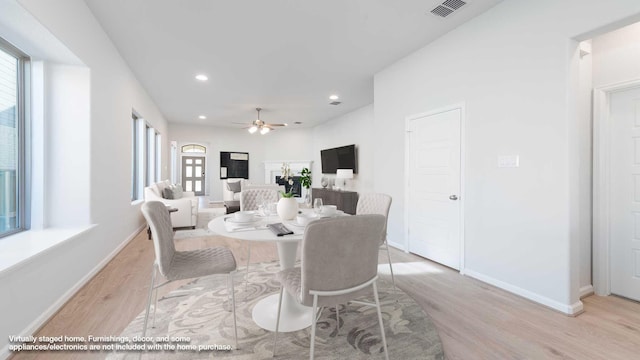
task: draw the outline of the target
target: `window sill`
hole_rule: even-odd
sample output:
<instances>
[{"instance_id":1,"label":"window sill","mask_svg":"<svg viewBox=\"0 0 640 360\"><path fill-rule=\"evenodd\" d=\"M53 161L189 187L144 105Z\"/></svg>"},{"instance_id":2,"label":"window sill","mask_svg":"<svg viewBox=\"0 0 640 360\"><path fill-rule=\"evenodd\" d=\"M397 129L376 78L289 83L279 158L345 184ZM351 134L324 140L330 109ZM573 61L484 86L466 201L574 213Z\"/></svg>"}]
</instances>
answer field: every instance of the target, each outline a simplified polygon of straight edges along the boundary
<instances>
[{"instance_id":1,"label":"window sill","mask_svg":"<svg viewBox=\"0 0 640 360\"><path fill-rule=\"evenodd\" d=\"M131 204L132 206L136 206L141 204L145 202L144 201L143 199L138 199L140 200L135 200L131 202Z\"/></svg>"},{"instance_id":2,"label":"window sill","mask_svg":"<svg viewBox=\"0 0 640 360\"><path fill-rule=\"evenodd\" d=\"M51 228L40 230L31 230L25 231L0 239L0 276L4 275L31 261L63 243L90 231L96 225L88 225L88 226L72 228Z\"/></svg>"}]
</instances>

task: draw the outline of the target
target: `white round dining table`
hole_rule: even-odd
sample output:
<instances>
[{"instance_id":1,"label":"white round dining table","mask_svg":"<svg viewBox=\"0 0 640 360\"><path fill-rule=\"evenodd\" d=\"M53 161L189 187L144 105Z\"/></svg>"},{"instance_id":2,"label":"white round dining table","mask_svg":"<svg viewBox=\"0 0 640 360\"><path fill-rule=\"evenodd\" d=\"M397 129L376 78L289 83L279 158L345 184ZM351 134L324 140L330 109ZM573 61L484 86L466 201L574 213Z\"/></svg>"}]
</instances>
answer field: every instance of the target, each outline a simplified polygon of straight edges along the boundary
<instances>
[{"instance_id":1,"label":"white round dining table","mask_svg":"<svg viewBox=\"0 0 640 360\"><path fill-rule=\"evenodd\" d=\"M220 235L240 240L264 242L276 242L278 254L281 269L286 269L294 267L298 245L303 236L304 228L284 225L295 233L291 235L278 236L268 229L264 228L267 224L282 222L277 216L264 217L255 223L256 229L240 229L233 231L228 231L225 225L226 218L232 218L233 214L218 217L209 222L208 226L211 231ZM279 332L290 332L300 330L310 326L312 322L312 308L299 304L288 292L284 291L282 302L281 318L279 328ZM258 302L252 310L252 318L257 325L266 330L275 331L277 317L278 293L266 297Z\"/></svg>"}]
</instances>

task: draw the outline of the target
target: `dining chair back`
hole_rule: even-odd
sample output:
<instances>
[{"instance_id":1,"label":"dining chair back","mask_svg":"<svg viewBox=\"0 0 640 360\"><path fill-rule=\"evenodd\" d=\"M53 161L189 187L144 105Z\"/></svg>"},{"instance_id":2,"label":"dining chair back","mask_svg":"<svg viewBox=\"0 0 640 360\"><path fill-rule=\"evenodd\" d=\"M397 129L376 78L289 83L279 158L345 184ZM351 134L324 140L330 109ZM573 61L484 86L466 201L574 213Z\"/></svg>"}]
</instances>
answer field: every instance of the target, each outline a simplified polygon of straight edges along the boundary
<instances>
[{"instance_id":1,"label":"dining chair back","mask_svg":"<svg viewBox=\"0 0 640 360\"><path fill-rule=\"evenodd\" d=\"M279 199L279 191L272 188L256 188L252 189L250 188L242 191L240 195L240 211L253 211L258 210L261 205L265 202L270 203L276 203ZM247 256L245 278L245 294L248 294L248 283L251 254L251 244L247 242Z\"/></svg>"},{"instance_id":2,"label":"dining chair back","mask_svg":"<svg viewBox=\"0 0 640 360\"><path fill-rule=\"evenodd\" d=\"M390 195L379 193L367 193L359 196L356 208L356 215L373 214L379 214L385 216L384 236L381 243L386 241L387 225L387 221L391 203L392 199Z\"/></svg>"},{"instance_id":3,"label":"dining chair back","mask_svg":"<svg viewBox=\"0 0 640 360\"><path fill-rule=\"evenodd\" d=\"M173 230L169 212L167 208L163 203L156 201L151 201L143 204L142 208L142 212L148 224L151 231L156 261L160 274L166 277L170 274L170 265L176 251L173 239Z\"/></svg>"},{"instance_id":4,"label":"dining chair back","mask_svg":"<svg viewBox=\"0 0 640 360\"><path fill-rule=\"evenodd\" d=\"M313 221L307 225L302 242L301 257L301 299L303 305L311 306L313 302L313 296L309 294L311 290L320 291L333 291L352 288L360 284L366 283L377 275L378 255L378 243L384 224L384 217L376 215L366 215L364 216L348 216L331 219ZM318 305L332 305L345 303L359 294L348 294L334 297L326 296L319 299ZM364 292L371 289L364 289Z\"/></svg>"},{"instance_id":5,"label":"dining chair back","mask_svg":"<svg viewBox=\"0 0 640 360\"><path fill-rule=\"evenodd\" d=\"M274 343L274 355L275 357L283 293L287 290L301 305L312 306L312 318L310 360L314 357L316 323L319 317L318 306L324 307L351 302L376 307L385 356L388 360L387 347L377 289L378 250L385 222L384 216L377 214L369 214L316 220L306 226L302 241L301 260L301 267L282 270L276 276L281 285ZM375 303L371 303L354 300L373 291Z\"/></svg>"},{"instance_id":6,"label":"dining chair back","mask_svg":"<svg viewBox=\"0 0 640 360\"><path fill-rule=\"evenodd\" d=\"M356 215L369 214L379 214L385 216L385 225L383 231L383 236L380 245L386 250L388 259L394 292L396 288L395 280L391 258L387 240L387 229L388 217L392 199L390 195L379 193L366 193L359 196L356 208Z\"/></svg>"},{"instance_id":7,"label":"dining chair back","mask_svg":"<svg viewBox=\"0 0 640 360\"><path fill-rule=\"evenodd\" d=\"M264 202L274 203L278 201L279 199L278 191L274 189L258 188L254 189L246 189L241 192L240 201L240 211L247 211L258 210L260 205Z\"/></svg>"},{"instance_id":8,"label":"dining chair back","mask_svg":"<svg viewBox=\"0 0 640 360\"><path fill-rule=\"evenodd\" d=\"M155 292L154 321L157 304L157 289L173 281L200 277L209 275L222 274L227 275L227 290L233 314L235 341L236 348L238 348L235 307L235 298L233 282L233 276L236 270L236 262L233 253L225 247L216 247L187 251L176 251L174 243L174 236L168 210L164 203L157 201L149 201L142 205L141 210L151 229L155 254L155 259L152 272L142 336L146 335L148 319L153 296ZM156 278L158 272L167 280L160 284L156 285Z\"/></svg>"}]
</instances>

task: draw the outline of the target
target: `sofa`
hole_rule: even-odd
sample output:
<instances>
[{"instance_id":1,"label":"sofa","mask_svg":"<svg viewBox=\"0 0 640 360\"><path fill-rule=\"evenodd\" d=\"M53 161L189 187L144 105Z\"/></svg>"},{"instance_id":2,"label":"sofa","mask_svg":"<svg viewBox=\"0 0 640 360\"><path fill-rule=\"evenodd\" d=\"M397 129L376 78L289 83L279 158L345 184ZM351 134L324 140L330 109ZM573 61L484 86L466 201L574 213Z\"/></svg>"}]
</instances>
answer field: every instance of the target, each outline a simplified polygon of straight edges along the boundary
<instances>
[{"instance_id":1,"label":"sofa","mask_svg":"<svg viewBox=\"0 0 640 360\"><path fill-rule=\"evenodd\" d=\"M198 199L193 192L182 192L182 196L180 198L170 199L164 197L165 193L165 188L170 187L171 183L167 180L152 184L144 189L144 201L159 201L169 206L178 210L170 214L173 228L177 228L188 227L195 228L197 222L198 212Z\"/></svg>"}]
</instances>

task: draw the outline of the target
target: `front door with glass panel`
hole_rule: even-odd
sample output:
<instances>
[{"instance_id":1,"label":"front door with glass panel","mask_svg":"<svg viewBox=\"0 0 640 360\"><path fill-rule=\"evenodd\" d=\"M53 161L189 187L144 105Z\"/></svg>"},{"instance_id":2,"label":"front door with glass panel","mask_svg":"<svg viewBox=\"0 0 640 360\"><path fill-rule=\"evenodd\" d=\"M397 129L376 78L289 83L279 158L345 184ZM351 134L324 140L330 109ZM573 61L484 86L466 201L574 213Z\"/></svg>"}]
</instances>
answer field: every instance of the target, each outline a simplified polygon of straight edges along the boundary
<instances>
[{"instance_id":1,"label":"front door with glass panel","mask_svg":"<svg viewBox=\"0 0 640 360\"><path fill-rule=\"evenodd\" d=\"M184 191L193 191L197 197L204 195L205 173L205 157L194 157L182 156L182 180Z\"/></svg>"}]
</instances>

